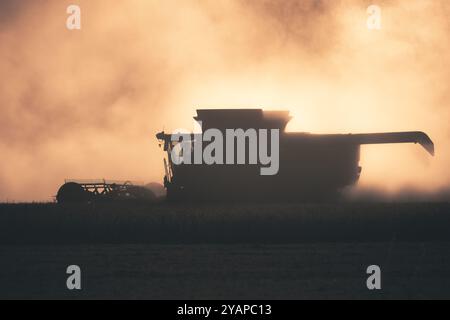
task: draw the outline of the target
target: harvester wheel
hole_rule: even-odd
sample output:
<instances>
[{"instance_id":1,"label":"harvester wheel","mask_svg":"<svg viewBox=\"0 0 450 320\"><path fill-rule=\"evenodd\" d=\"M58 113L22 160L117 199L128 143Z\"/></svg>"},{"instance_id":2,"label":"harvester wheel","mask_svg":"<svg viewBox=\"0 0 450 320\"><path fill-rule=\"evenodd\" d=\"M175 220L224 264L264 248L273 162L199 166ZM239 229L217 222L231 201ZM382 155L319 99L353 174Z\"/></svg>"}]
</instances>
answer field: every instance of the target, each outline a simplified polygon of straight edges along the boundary
<instances>
[{"instance_id":1,"label":"harvester wheel","mask_svg":"<svg viewBox=\"0 0 450 320\"><path fill-rule=\"evenodd\" d=\"M58 203L78 203L87 202L89 199L89 192L85 191L81 185L77 183L70 182L65 184L59 189L57 194L56 199Z\"/></svg>"}]
</instances>

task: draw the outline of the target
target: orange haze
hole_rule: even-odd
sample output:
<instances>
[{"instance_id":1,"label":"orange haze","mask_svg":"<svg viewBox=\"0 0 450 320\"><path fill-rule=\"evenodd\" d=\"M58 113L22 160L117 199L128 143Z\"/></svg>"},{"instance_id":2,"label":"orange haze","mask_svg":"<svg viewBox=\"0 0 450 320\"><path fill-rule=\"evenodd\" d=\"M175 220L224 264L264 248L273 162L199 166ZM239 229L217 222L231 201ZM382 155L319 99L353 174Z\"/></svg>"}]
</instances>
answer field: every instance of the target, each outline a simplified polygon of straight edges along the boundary
<instances>
[{"instance_id":1,"label":"orange haze","mask_svg":"<svg viewBox=\"0 0 450 320\"><path fill-rule=\"evenodd\" d=\"M2 111L0 119L0 201L49 200L65 178L103 178L146 181L162 181L162 154L153 135L162 129L191 128L196 107L255 107L290 110L294 117L288 130L331 133L423 130L431 136L436 146L436 157L432 158L416 145L372 146L362 148L362 187L375 187L394 192L408 187L430 192L448 187L450 180L450 49L450 2L446 0L358 1L187 0L183 1L131 0L124 1L90 0L65 1L3 0L0 5L0 106ZM67 6L73 2L81 6L82 31L70 31L65 28ZM377 4L382 8L382 30L367 30L367 6Z\"/></svg>"}]
</instances>

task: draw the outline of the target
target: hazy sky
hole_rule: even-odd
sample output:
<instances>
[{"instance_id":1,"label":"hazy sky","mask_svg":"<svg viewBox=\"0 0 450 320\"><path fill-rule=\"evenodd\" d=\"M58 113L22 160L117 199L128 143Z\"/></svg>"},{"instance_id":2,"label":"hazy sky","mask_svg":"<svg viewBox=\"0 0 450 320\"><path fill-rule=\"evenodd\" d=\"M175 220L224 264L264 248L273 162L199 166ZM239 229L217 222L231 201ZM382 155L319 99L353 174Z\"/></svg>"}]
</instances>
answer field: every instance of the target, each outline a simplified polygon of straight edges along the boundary
<instances>
[{"instance_id":1,"label":"hazy sky","mask_svg":"<svg viewBox=\"0 0 450 320\"><path fill-rule=\"evenodd\" d=\"M431 136L436 146L436 157L432 158L418 146L404 145L363 147L362 154L363 173L360 186L374 186L396 191L409 187L431 191L447 187L450 182L450 89L450 2L446 0L357 1L189 0L158 1L146 0L80 0L76 1L50 0L1 0L0 5L0 136L0 200L49 200L66 178L103 178L161 182L163 174L162 154L153 135L158 131L192 126L191 118L197 107L255 107L290 110L294 117L288 130L329 133L423 130ZM71 3L81 6L82 30L66 30L66 8ZM366 8L375 3L382 9L382 30L368 30Z\"/></svg>"}]
</instances>

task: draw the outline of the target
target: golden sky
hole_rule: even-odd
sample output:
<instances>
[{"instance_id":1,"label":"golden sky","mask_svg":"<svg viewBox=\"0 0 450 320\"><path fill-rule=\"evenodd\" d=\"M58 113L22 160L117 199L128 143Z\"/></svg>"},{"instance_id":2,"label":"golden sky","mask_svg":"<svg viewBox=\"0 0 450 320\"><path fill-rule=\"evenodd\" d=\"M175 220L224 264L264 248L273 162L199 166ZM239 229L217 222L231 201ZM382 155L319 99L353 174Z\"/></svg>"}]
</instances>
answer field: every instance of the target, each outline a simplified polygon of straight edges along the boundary
<instances>
[{"instance_id":1,"label":"golden sky","mask_svg":"<svg viewBox=\"0 0 450 320\"><path fill-rule=\"evenodd\" d=\"M433 191L448 187L450 180L450 49L450 2L446 0L355 1L233 0L132 0L24 1L4 0L0 4L0 135L0 201L49 200L66 178L101 178L160 182L163 176L162 153L154 137L157 131L191 127L196 108L215 108L250 107L290 110L294 118L288 127L289 131L306 131L316 133L334 133L423 130L435 141L436 157L432 158L417 145L391 145L363 147L361 161L363 172L360 185L395 191L411 188ZM81 7L82 30L66 30L67 6L74 3ZM377 4L382 10L382 30L369 30L366 26L367 6Z\"/></svg>"}]
</instances>

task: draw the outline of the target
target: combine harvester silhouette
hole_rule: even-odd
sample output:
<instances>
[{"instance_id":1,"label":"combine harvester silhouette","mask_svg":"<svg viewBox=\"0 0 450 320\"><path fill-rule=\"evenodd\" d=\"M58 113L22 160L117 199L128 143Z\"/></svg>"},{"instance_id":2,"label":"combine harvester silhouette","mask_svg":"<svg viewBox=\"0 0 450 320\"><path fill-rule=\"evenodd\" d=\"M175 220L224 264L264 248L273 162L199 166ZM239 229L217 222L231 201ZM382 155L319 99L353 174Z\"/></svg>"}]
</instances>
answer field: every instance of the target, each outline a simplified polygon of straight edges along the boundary
<instances>
[{"instance_id":1,"label":"combine harvester silhouette","mask_svg":"<svg viewBox=\"0 0 450 320\"><path fill-rule=\"evenodd\" d=\"M254 201L258 202L275 201L327 201L339 198L342 190L357 183L361 173L360 160L360 146L367 144L404 143L419 143L429 154L434 155L434 144L426 134L420 131L358 134L314 134L299 132L286 132L285 129L291 118L288 111L264 111L260 109L205 109L197 111L197 116L193 118L202 124L202 134L188 134L188 141L181 139L177 136L160 132L156 136L167 155L164 159L164 186L167 192L167 199L171 201ZM255 145L261 148L258 136L252 141L251 136L245 136L243 141L232 141L232 147L226 142L219 152L225 160L232 158L233 162L219 161L212 164L198 163L193 158L180 164L173 162L173 155L177 153L177 147L181 142L190 144L191 150L198 149L203 153L213 141L204 141L203 136L210 128L226 137L231 129L243 131L253 130L257 132L274 130L278 133L277 148L271 146L272 140L266 148L267 153L276 150L277 170L273 175L261 175L261 163L238 161L237 145L244 146L245 160L249 159L250 149L255 150ZM156 197L154 192L146 186L125 181L89 180L67 180L55 196L58 203L135 200L140 201L154 201ZM177 154L185 160L186 155Z\"/></svg>"}]
</instances>

